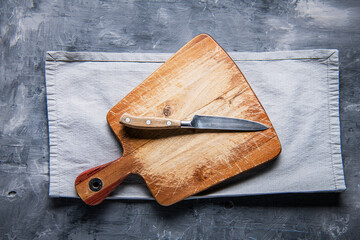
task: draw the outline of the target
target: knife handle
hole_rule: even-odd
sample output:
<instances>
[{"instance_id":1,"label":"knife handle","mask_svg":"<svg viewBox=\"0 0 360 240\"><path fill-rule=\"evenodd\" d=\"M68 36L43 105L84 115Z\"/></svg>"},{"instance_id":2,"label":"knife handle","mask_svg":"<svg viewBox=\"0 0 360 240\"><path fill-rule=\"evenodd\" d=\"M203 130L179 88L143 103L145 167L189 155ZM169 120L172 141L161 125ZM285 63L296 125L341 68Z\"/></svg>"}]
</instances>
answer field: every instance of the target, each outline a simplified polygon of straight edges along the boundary
<instances>
[{"instance_id":1,"label":"knife handle","mask_svg":"<svg viewBox=\"0 0 360 240\"><path fill-rule=\"evenodd\" d=\"M129 114L125 113L120 117L120 123L128 127L134 128L145 129L166 129L181 128L181 121L179 120L169 119L165 118L149 117L145 117L133 116Z\"/></svg>"},{"instance_id":2,"label":"knife handle","mask_svg":"<svg viewBox=\"0 0 360 240\"><path fill-rule=\"evenodd\" d=\"M132 173L132 169L134 169L134 165L127 157L123 157L116 160L90 169L82 173L76 178L75 183L75 187L77 192L80 197L86 204L91 205L96 205L102 202L126 177Z\"/></svg>"}]
</instances>

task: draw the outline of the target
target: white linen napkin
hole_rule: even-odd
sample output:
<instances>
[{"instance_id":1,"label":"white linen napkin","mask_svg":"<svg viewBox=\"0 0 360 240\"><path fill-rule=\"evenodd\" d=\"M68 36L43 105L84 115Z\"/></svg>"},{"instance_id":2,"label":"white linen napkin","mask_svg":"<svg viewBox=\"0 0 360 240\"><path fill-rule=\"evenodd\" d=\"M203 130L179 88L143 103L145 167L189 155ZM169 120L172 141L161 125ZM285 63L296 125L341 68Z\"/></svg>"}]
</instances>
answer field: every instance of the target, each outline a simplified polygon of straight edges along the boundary
<instances>
[{"instance_id":1,"label":"white linen napkin","mask_svg":"<svg viewBox=\"0 0 360 240\"><path fill-rule=\"evenodd\" d=\"M282 154L268 166L245 178L240 178L198 197L213 197L281 193L333 191L342 191L346 189L341 156L338 101L339 95L338 50L304 50L300 51L267 52L259 53L246 52L242 53L234 52L230 54L247 79L269 116L282 144ZM106 113L129 92L144 80L173 54L167 53L105 53L83 52L65 52L51 51L46 54L46 80L50 151L50 186L49 195L53 197L77 197L73 182L78 174L90 168L119 158L123 152L106 121ZM143 199L154 199L140 178L129 177L111 196L112 198Z\"/></svg>"}]
</instances>

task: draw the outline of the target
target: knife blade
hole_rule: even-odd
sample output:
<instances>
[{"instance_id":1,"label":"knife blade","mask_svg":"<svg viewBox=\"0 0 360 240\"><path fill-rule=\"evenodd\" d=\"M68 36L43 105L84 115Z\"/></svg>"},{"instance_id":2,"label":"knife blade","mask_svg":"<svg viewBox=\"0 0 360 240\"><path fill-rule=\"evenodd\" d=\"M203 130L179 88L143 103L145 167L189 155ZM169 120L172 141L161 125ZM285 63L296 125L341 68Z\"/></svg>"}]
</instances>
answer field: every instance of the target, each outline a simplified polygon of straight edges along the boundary
<instances>
[{"instance_id":1,"label":"knife blade","mask_svg":"<svg viewBox=\"0 0 360 240\"><path fill-rule=\"evenodd\" d=\"M185 128L202 129L215 130L238 131L262 131L268 129L268 127L258 122L244 119L216 116L211 116L195 115L192 120L181 120L162 118L151 117L135 116L129 115L131 114L124 113L120 118L119 122L125 126L133 128L144 129L162 129Z\"/></svg>"}]
</instances>

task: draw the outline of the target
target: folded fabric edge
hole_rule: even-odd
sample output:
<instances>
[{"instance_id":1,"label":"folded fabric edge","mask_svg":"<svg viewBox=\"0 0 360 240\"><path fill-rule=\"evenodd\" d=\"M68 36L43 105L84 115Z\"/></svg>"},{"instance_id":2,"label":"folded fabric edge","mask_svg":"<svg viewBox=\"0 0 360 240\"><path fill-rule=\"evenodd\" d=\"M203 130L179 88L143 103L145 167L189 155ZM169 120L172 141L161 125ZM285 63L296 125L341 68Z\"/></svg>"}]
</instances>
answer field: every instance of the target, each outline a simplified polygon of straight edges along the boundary
<instances>
[{"instance_id":1,"label":"folded fabric edge","mask_svg":"<svg viewBox=\"0 0 360 240\"><path fill-rule=\"evenodd\" d=\"M347 189L328 190L318 189L320 190L306 191L308 190L301 191L277 192L269 192L255 193L233 194L230 195L226 194L216 194L216 193L209 195L205 195L201 196L196 195L189 197L183 200L207 199L212 198L217 198L226 197L233 198L237 197L254 196L265 196L272 195L293 194L317 194L336 193L340 193L346 190ZM127 196L111 196L107 197L107 199L116 200L156 200L152 197L134 196L129 195ZM59 198L57 197L66 198L74 198L81 199L77 196L61 196L53 194L54 195L49 195L49 197L54 198Z\"/></svg>"},{"instance_id":2,"label":"folded fabric edge","mask_svg":"<svg viewBox=\"0 0 360 240\"><path fill-rule=\"evenodd\" d=\"M346 188L345 180L344 176L342 156L341 152L340 131L340 126L339 103L339 63L338 50L333 50L333 52L328 58L327 63L328 79L328 83L329 115L330 137L332 164L334 180L335 190L345 190Z\"/></svg>"},{"instance_id":3,"label":"folded fabric edge","mask_svg":"<svg viewBox=\"0 0 360 240\"><path fill-rule=\"evenodd\" d=\"M49 176L50 180L49 187L49 196L60 196L60 192L59 185L60 187L59 178L59 171L57 154L58 152L57 146L58 146L57 142L58 138L57 133L57 124L56 101L55 78L56 66L55 62L51 62L47 61L45 65L46 71L45 77L45 81L47 104L48 131L49 137Z\"/></svg>"},{"instance_id":4,"label":"folded fabric edge","mask_svg":"<svg viewBox=\"0 0 360 240\"><path fill-rule=\"evenodd\" d=\"M88 61L101 62L105 61L112 62L164 62L170 58L174 53L117 53L95 52L77 52L55 51L48 51L46 54L46 61L52 61L77 62ZM264 52L228 52L231 58L236 61L263 61L276 60L299 59L327 59L333 52L338 50L332 49L315 49L313 50L302 50L286 51Z\"/></svg>"}]
</instances>

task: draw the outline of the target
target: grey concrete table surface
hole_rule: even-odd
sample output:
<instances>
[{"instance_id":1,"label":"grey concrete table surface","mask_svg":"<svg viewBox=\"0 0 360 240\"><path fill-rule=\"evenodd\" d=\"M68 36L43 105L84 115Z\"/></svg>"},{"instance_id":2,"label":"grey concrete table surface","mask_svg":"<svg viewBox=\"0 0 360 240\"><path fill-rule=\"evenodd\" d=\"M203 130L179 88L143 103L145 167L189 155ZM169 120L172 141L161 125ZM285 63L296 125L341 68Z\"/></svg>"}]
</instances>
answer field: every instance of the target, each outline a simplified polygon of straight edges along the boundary
<instances>
[{"instance_id":1,"label":"grey concrete table surface","mask_svg":"<svg viewBox=\"0 0 360 240\"><path fill-rule=\"evenodd\" d=\"M74 0L66 1L6 1L0 2L1 57L0 75L0 239L280 239L357 239L360 234L360 186L359 182L360 126L360 1L352 1L211 1L85 1ZM87 206L77 199L52 199L48 197L48 165L49 157L45 81L45 52L49 50L123 52L174 52L196 35L203 32L211 34L227 51L270 51L323 48L340 49L340 99L341 139L347 191L341 194L292 194L221 199L187 200L169 207L162 207L152 201L107 201L96 207Z\"/></svg>"}]
</instances>

